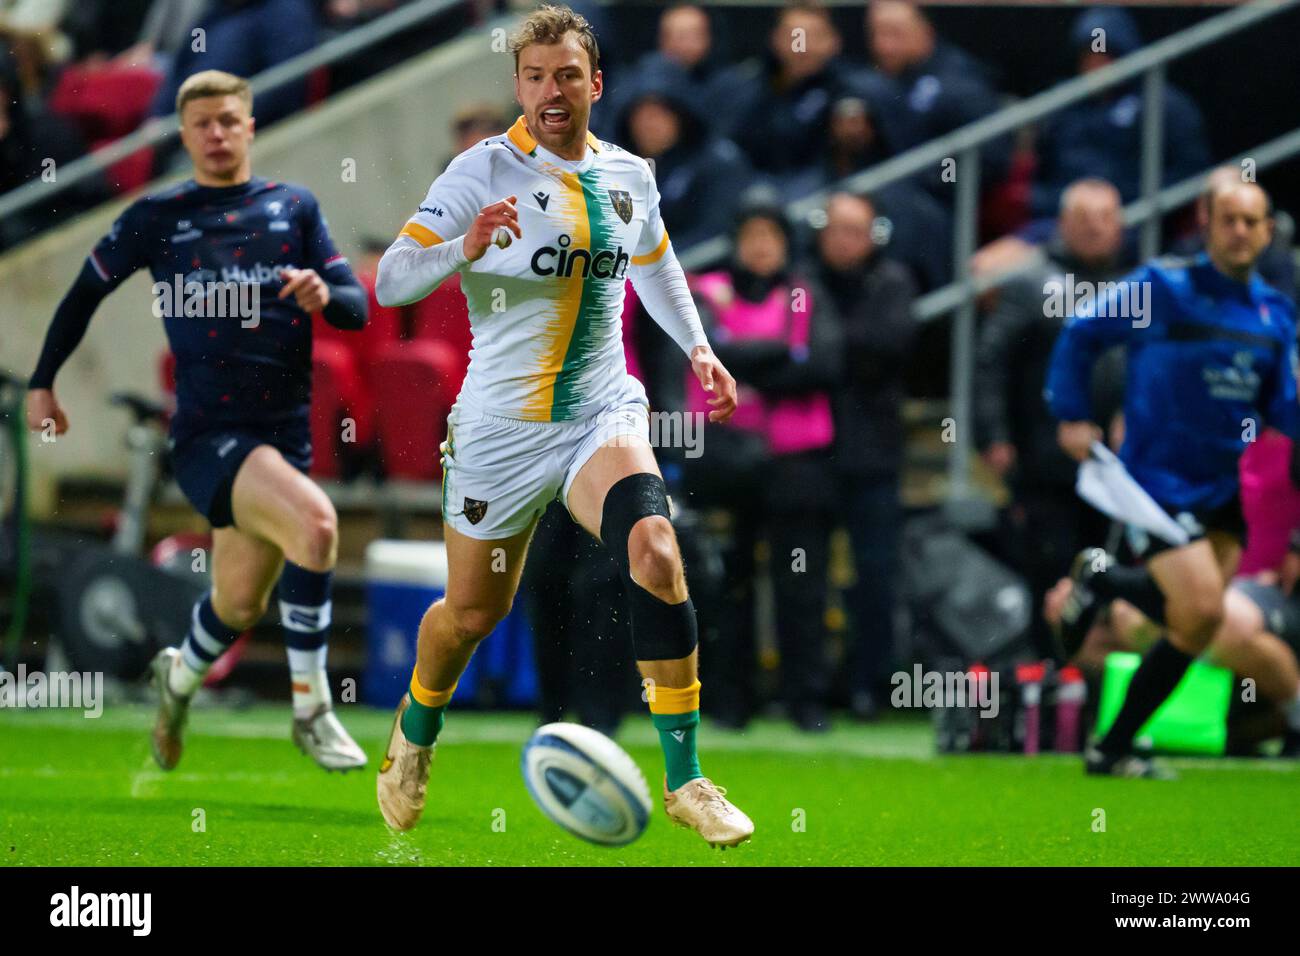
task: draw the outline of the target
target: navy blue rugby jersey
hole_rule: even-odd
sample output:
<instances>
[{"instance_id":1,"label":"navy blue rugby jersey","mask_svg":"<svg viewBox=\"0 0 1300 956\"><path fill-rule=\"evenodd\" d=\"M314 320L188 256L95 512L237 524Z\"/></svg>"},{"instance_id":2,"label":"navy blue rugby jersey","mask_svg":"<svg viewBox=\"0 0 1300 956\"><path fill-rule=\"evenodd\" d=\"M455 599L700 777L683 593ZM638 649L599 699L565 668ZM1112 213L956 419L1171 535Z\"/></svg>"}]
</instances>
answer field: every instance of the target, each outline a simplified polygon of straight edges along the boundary
<instances>
[{"instance_id":1,"label":"navy blue rugby jersey","mask_svg":"<svg viewBox=\"0 0 1300 956\"><path fill-rule=\"evenodd\" d=\"M357 285L345 258L338 253L316 198L303 186L256 178L231 187L204 187L191 180L133 203L92 250L88 262L109 293L137 269L148 269L154 280L154 314L161 317L176 361L177 410L171 425L176 442L212 427L279 422L309 414L311 378L311 318L290 296L278 300L286 268L312 268L330 285Z\"/></svg>"}]
</instances>

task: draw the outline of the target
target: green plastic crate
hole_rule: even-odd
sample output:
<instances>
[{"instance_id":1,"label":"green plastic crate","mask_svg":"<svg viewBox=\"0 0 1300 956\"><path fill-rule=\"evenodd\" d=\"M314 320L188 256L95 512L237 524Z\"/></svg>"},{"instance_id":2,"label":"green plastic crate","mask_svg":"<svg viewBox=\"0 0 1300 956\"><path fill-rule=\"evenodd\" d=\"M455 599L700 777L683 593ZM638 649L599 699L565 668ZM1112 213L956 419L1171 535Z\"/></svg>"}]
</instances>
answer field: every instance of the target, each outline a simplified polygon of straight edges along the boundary
<instances>
[{"instance_id":1,"label":"green plastic crate","mask_svg":"<svg viewBox=\"0 0 1300 956\"><path fill-rule=\"evenodd\" d=\"M1232 671L1197 660L1193 662L1174 692L1142 727L1136 738L1139 744L1164 753L1221 755L1224 751L1227 735L1226 721L1233 687ZM1099 737L1107 731L1119 712L1128 685L1141 660L1138 654L1118 652L1107 655L1095 734Z\"/></svg>"}]
</instances>

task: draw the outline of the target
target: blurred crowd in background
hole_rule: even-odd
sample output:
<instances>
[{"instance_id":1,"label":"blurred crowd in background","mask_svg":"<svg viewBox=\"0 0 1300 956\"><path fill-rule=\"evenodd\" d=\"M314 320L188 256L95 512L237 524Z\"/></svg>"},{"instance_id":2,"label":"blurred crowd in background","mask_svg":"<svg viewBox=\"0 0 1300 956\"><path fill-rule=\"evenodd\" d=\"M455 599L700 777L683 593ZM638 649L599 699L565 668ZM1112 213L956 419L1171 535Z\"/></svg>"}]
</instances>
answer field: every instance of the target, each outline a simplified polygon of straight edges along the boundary
<instances>
[{"instance_id":1,"label":"blurred crowd in background","mask_svg":"<svg viewBox=\"0 0 1300 956\"><path fill-rule=\"evenodd\" d=\"M732 253L693 273L691 283L715 349L741 385L742 410L730 425L705 425L702 458L664 447L659 456L682 515L681 534L707 655L703 672L714 717L740 727L775 693L800 728L824 730L832 702L868 720L877 713L893 666L900 598L901 480L909 370L923 360L913 301L952 280L953 183L937 169L862 196L837 189L841 179L994 112L1011 100L995 67L940 37L924 9L903 0L877 0L852 14L862 54L846 54L845 13L802 2L764 11L767 49L758 55L736 56L712 9L680 3L657 14L657 45L638 55L616 7L574 2L594 25L605 57L606 95L593 114L594 132L654 161L664 220L679 255L720 234L733 239ZM1043 283L1063 274L1094 281L1117 278L1136 264L1136 237L1123 226L1122 207L1139 196L1143 98L1137 81L1059 111L1030 135L995 140L982 149L979 273L994 273L1044 255L1031 272L981 299L975 427L983 462L1010 492L992 550L1026 579L1036 608L1079 548L1104 534L1104 523L1074 496L1074 464L1060 451L1041 393L1046 363L1062 320L1043 309ZM64 162L171 110L174 90L191 71L212 67L250 76L396 7L398 0L0 0L0 193L40 174L42 157ZM345 336L319 324L317 397L325 424L316 438L319 475L436 479L437 433L412 444L410 422L373 411L416 388L440 414L411 410L426 421L443 417L463 378L469 340L464 301L453 279L421 305L385 310L373 299L374 265L391 237L369 239L357 275L372 288L372 322L363 336ZM538 546L571 559L530 562L524 587L539 647L544 716L555 719L575 706L584 722L606 729L616 722L632 671L615 566L555 505L538 530ZM641 309L630 286L624 320L629 366L646 384L654 409L690 412L706 408L674 346ZM1079 11L1059 55L1079 75L1103 67L1144 44L1133 15L1120 7ZM1163 96L1164 185L1200 172L1215 162L1198 103L1172 85ZM258 100L259 125L276 120L431 43L427 31L383 56ZM145 157L63 197L36 222L3 224L0 246L149 179L158 157ZM465 103L450 132L450 157L514 121L512 104ZM843 647L828 652L834 534L846 531L853 571L843 589ZM1294 297L1293 222L1281 211L1277 239L1261 265L1266 279ZM767 600L775 626L779 678L760 688L755 618ZM1166 221L1167 252L1196 252L1201 211L1190 209ZM813 227L787 219L785 204L828 187L833 193ZM1122 364L1117 360L1098 372L1099 409L1114 409L1122 398ZM329 448L340 409L358 420L356 444ZM221 61L189 52L196 24ZM1028 653L1051 654L1044 625L1035 623ZM467 22L504 5L464 4Z\"/></svg>"},{"instance_id":2,"label":"blurred crowd in background","mask_svg":"<svg viewBox=\"0 0 1300 956\"><path fill-rule=\"evenodd\" d=\"M0 194L49 173L49 159L59 166L130 133L152 118L172 115L177 90L186 77L202 69L218 69L250 78L399 8L412 0L0 0ZM281 86L258 96L257 118L261 129L436 44L492 11L494 4L468 1L399 35L379 48L310 73L305 80ZM116 163L99 175L59 195L55 202L0 222L0 250L113 196L133 192L178 159L176 149L141 150Z\"/></svg>"},{"instance_id":3,"label":"blurred crowd in background","mask_svg":"<svg viewBox=\"0 0 1300 956\"><path fill-rule=\"evenodd\" d=\"M738 42L716 28L716 12L688 4L672 6L659 17L657 47L636 57L618 6L574 3L592 22L602 43L607 95L594 114L595 132L656 161L665 217L680 251L729 228L742 192L756 183L768 183L786 200L800 197L988 114L1010 100L996 68L939 37L923 9L902 0L887 0L851 12L859 37L844 36L845 13L808 3L768 11L768 50L744 57L732 49ZM253 76L409 2L396 0L0 0L0 193L40 175L46 158L61 164L139 127L148 117L169 115L179 83L201 67ZM1081 176L1106 179L1127 203L1138 196L1142 99L1136 85L1068 108L1037 130L1032 147L1009 136L984 148L982 229L987 238L1012 233L1037 243L1050 236L1062 191ZM945 284L952 270L949 235L953 186L936 171L884 189L876 197L879 229L925 290ZM262 128L453 34L465 22L482 19L507 3L466 3L351 62L345 62L259 96L256 116ZM1139 49L1143 40L1131 14L1118 7L1081 13L1060 56L1082 74ZM1173 182L1207 167L1211 159L1201 112L1188 96L1172 86L1165 94L1165 182ZM144 153L115 166L30 224L7 224L4 242L11 243L56 218L144 184L160 162ZM845 54L849 39L866 55Z\"/></svg>"}]
</instances>

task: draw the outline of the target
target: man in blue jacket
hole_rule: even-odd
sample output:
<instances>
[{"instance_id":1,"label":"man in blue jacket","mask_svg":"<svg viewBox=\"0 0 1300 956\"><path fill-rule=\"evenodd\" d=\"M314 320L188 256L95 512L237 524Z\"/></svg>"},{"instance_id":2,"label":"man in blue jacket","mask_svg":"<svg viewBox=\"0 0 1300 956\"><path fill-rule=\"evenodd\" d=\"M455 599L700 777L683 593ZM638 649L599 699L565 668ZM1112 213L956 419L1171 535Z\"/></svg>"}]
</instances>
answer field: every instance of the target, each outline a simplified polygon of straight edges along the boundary
<instances>
[{"instance_id":1,"label":"man in blue jacket","mask_svg":"<svg viewBox=\"0 0 1300 956\"><path fill-rule=\"evenodd\" d=\"M1269 197L1259 185L1239 182L1219 183L1210 194L1205 253L1188 262L1152 261L1094 298L1062 331L1051 358L1045 396L1058 424L1059 443L1075 460L1084 461L1101 433L1091 419L1088 372L1101 352L1112 345L1126 346L1125 440L1120 456L1133 478L1188 532L1190 543L1175 547L1140 534L1134 551L1147 560L1143 569L1117 567L1103 551L1084 551L1074 563L1078 597L1068 612L1061 631L1067 650L1091 624L1099 605L1122 596L1167 629L1138 667L1114 725L1085 756L1088 773L1150 777L1164 774L1132 751L1132 738L1178 684L1193 659L1206 648L1222 618L1225 586L1236 571L1244 529L1239 497L1238 458L1267 423L1294 438L1300 435L1295 369L1295 315L1292 303L1257 276L1256 263L1271 240L1273 225Z\"/></svg>"}]
</instances>

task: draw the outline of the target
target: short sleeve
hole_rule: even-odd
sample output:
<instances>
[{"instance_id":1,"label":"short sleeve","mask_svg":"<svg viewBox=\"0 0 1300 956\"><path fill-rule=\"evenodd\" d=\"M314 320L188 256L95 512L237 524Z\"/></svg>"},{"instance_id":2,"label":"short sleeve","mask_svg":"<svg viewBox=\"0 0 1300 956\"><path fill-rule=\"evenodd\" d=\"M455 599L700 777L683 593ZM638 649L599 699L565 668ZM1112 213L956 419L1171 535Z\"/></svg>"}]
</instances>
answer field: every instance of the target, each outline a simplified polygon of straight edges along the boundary
<instances>
[{"instance_id":1,"label":"short sleeve","mask_svg":"<svg viewBox=\"0 0 1300 956\"><path fill-rule=\"evenodd\" d=\"M466 233L481 209L491 201L487 196L491 169L491 153L489 147L474 147L454 159L443 173L433 182L423 202L401 231L401 235L409 236L426 247L455 238Z\"/></svg>"},{"instance_id":2,"label":"short sleeve","mask_svg":"<svg viewBox=\"0 0 1300 956\"><path fill-rule=\"evenodd\" d=\"M660 260L669 248L669 238L660 213L660 195L655 181L647 165L647 211L646 220L634 251L632 264L638 266L649 266Z\"/></svg>"},{"instance_id":3,"label":"short sleeve","mask_svg":"<svg viewBox=\"0 0 1300 956\"><path fill-rule=\"evenodd\" d=\"M96 243L87 259L93 271L106 286L105 294L113 290L138 269L147 265L146 251L151 244L146 234L148 218L141 204L137 202L126 209L113 224L109 232Z\"/></svg>"}]
</instances>

